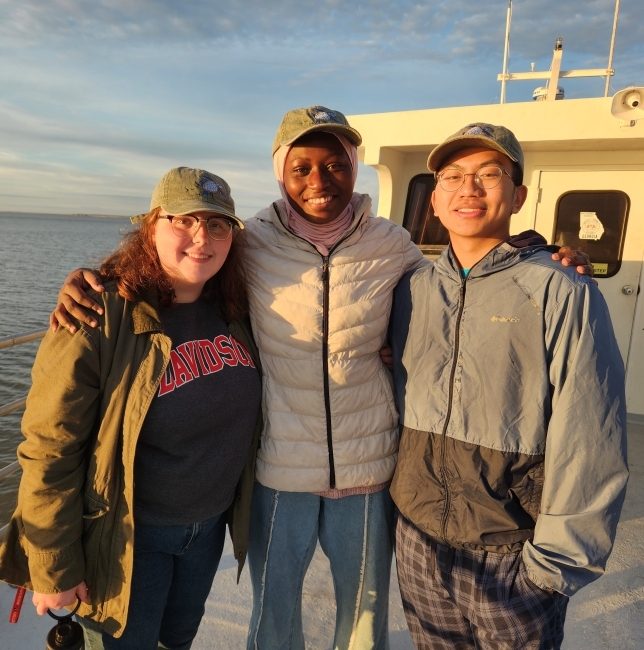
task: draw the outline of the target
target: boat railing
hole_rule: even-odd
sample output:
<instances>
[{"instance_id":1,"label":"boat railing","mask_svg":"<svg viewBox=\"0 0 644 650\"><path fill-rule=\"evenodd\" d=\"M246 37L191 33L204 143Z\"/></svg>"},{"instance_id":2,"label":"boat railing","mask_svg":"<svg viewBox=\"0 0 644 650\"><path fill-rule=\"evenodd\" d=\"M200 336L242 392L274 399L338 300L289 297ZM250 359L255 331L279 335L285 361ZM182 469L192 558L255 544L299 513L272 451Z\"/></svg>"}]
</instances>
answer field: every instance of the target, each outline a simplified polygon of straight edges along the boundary
<instances>
[{"instance_id":1,"label":"boat railing","mask_svg":"<svg viewBox=\"0 0 644 650\"><path fill-rule=\"evenodd\" d=\"M19 334L7 336L0 339L0 350L44 338L48 328L44 328ZM18 410L25 407L26 401L26 395L25 397L0 407L0 417ZM17 460L0 469L0 481L20 470L19 462ZM8 524L0 528L0 541L3 537L8 526Z\"/></svg>"}]
</instances>

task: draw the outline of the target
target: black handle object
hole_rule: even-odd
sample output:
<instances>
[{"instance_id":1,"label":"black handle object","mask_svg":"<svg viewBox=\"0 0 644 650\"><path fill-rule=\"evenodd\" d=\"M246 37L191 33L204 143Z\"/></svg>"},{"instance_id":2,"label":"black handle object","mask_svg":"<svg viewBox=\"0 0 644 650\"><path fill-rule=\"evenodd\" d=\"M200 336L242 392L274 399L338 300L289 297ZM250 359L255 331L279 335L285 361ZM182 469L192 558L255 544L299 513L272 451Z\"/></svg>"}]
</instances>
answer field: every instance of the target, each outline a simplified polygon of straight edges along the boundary
<instances>
[{"instance_id":1,"label":"black handle object","mask_svg":"<svg viewBox=\"0 0 644 650\"><path fill-rule=\"evenodd\" d=\"M71 619L80 606L81 602L79 597L76 606L72 612L63 616L59 616L53 613L48 609L47 614L58 621L57 625L51 629L47 636L47 641L46 650L84 650L84 636L82 627L76 622Z\"/></svg>"}]
</instances>

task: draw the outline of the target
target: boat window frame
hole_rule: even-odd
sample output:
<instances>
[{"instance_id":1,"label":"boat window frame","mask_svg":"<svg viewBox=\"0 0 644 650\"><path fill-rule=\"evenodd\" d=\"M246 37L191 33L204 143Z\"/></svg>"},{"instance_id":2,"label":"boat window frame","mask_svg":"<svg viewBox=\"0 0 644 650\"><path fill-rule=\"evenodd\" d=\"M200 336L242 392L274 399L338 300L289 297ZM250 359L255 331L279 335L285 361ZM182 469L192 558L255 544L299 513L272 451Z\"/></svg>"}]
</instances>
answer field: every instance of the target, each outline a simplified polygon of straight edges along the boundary
<instances>
[{"instance_id":1,"label":"boat window frame","mask_svg":"<svg viewBox=\"0 0 644 650\"><path fill-rule=\"evenodd\" d=\"M551 241L556 245L557 239L559 216L559 212L561 203L565 198L575 194L580 195L592 195L603 194L622 195L625 199L625 213L622 221L617 254L616 253L614 269L605 274L599 274L595 268L595 275L596 279L608 279L617 275L621 268L628 224L631 206L631 199L628 193L623 190L617 189L583 190L568 190L564 192L558 197L555 205ZM583 244L579 243L573 247L583 251ZM613 264L611 261L605 264ZM598 263L604 264L604 262L595 262ZM592 257L591 264L593 264ZM591 257L590 253L587 254Z\"/></svg>"},{"instance_id":2,"label":"boat window frame","mask_svg":"<svg viewBox=\"0 0 644 650\"><path fill-rule=\"evenodd\" d=\"M421 180L430 179L432 182L428 200L428 207L425 213L423 225L423 232L428 220L428 216L431 209L431 195L436 186L436 179L434 174L430 172L424 172L415 175L409 180L402 222L403 227L410 233L412 240L425 255L438 256L447 247L448 243L440 244L441 243L427 244L418 243L414 241L413 234L406 225L411 215L409 214L412 206L412 198L416 183ZM421 242L422 240L422 232L421 234Z\"/></svg>"}]
</instances>

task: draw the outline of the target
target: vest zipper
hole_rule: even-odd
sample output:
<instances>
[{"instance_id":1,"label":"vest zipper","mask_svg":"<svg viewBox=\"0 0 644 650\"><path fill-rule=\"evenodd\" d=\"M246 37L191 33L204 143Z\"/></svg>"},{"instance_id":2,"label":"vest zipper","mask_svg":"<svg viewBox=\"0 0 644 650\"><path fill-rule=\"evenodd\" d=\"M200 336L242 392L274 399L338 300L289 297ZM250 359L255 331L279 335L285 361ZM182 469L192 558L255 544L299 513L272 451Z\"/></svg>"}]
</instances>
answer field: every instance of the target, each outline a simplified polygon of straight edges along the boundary
<instances>
[{"instance_id":1,"label":"vest zipper","mask_svg":"<svg viewBox=\"0 0 644 650\"><path fill-rule=\"evenodd\" d=\"M328 363L329 310L329 255L323 258L322 274L323 286L323 339L322 344L323 366L323 385L325 406L327 439L330 474L330 489L334 489L336 484L332 432Z\"/></svg>"},{"instance_id":2,"label":"vest zipper","mask_svg":"<svg viewBox=\"0 0 644 650\"><path fill-rule=\"evenodd\" d=\"M459 298L459 309L456 324L453 361L450 373L448 397L448 407L447 411L441 439L440 460L440 471L445 491L445 504L441 521L441 537L447 544L447 523L451 502L451 497L448 482L448 474L446 466L446 444L447 430L451 416L454 388L454 381L459 354L460 342L460 325L464 308L464 303L466 288L467 277L462 280Z\"/></svg>"},{"instance_id":3,"label":"vest zipper","mask_svg":"<svg viewBox=\"0 0 644 650\"><path fill-rule=\"evenodd\" d=\"M329 481L331 490L336 488L336 482L332 432L332 423L328 367L329 361L328 347L329 325L329 304L330 282L329 260L331 255L338 247L345 240L355 231L354 227L351 232L347 232L332 246L327 256L322 256L323 264L322 269L323 291L323 343L322 347L323 361L323 381L326 421L328 453L329 459L330 477Z\"/></svg>"}]
</instances>

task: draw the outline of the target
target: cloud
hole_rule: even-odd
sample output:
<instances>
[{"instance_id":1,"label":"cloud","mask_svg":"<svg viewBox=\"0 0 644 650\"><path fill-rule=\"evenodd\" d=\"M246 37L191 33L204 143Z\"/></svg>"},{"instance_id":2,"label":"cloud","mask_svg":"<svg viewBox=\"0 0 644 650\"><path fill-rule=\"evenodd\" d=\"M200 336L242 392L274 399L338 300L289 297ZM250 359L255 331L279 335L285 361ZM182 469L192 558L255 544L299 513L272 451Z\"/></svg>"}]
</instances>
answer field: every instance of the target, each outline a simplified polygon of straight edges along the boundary
<instances>
[{"instance_id":1,"label":"cloud","mask_svg":"<svg viewBox=\"0 0 644 650\"><path fill-rule=\"evenodd\" d=\"M143 42L150 40L179 41L187 39L210 42L252 38L265 42L294 42L314 35L316 40L336 40L350 32L360 41L380 37L385 33L392 33L401 15L410 33L416 33L415 25L424 23L410 19L419 13L416 3L402 0L392 12L392 4L383 0L372 0L366 3L354 3L319 0L283 0L277 4L268 5L261 0L248 0L243 3L218 2L195 0L178 3L171 0L51 0L44 2L28 0L17 5L9 0L2 0L0 7L4 16L2 31L5 36L31 40L41 35L53 34L54 38L99 39L103 41L122 41L135 38Z\"/></svg>"},{"instance_id":2,"label":"cloud","mask_svg":"<svg viewBox=\"0 0 644 650\"><path fill-rule=\"evenodd\" d=\"M413 0L350 2L339 0L283 0L269 5L263 0L238 2L203 0L85 0L27 0L17 3L12 0L0 0L0 35L15 42L40 42L44 38L77 43L84 48L89 40L101 44L118 42L132 48L151 43L213 43L318 44L353 47L372 52L376 56L399 56L404 52L440 59L456 54L477 58L502 51L507 1L501 0L473 4L468 0L419 3ZM514 4L514 32L517 55L536 57L547 42L553 41L553 27L572 42L578 52L595 53L600 42L607 47L614 9L614 0L591 0L581 3L577 0L517 0ZM621 12L622 25L635 24L643 18L644 10L638 0L625 0ZM637 29L620 34L622 48L629 49L638 45Z\"/></svg>"}]
</instances>

